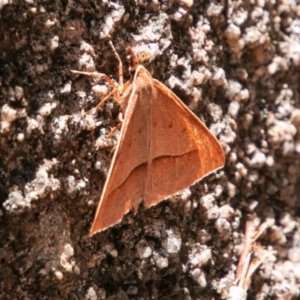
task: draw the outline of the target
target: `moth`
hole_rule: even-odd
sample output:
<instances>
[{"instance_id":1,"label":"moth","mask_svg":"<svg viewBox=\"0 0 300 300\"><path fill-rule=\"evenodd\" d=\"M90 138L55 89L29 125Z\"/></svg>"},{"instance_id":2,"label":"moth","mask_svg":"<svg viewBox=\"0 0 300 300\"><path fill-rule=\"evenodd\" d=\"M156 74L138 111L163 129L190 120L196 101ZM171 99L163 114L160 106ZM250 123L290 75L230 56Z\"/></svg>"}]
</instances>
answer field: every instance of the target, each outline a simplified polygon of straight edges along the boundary
<instances>
[{"instance_id":1,"label":"moth","mask_svg":"<svg viewBox=\"0 0 300 300\"><path fill-rule=\"evenodd\" d=\"M136 212L141 201L148 207L152 206L193 184L213 172L223 167L225 162L224 152L219 142L209 130L185 104L169 89L159 81L153 78L146 68L139 64L136 56L131 47L126 49L131 58L131 65L130 69L131 79L123 85L123 69L121 60L112 43L110 42L111 47L119 63L119 85L115 84L107 75L95 72L89 72L71 71L74 73L103 78L112 86L112 92L97 106L100 107L106 99L112 95L119 103L124 116L120 134L100 200L90 232L90 236L120 222L125 214L133 208Z\"/></svg>"}]
</instances>

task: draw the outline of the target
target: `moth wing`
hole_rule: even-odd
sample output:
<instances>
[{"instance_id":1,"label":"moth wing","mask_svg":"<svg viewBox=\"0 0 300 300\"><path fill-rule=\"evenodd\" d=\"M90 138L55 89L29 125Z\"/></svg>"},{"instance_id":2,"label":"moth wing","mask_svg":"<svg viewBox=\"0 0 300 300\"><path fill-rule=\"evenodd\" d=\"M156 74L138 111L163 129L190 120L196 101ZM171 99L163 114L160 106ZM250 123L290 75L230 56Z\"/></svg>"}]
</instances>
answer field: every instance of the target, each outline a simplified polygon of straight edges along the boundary
<instances>
[{"instance_id":1,"label":"moth wing","mask_svg":"<svg viewBox=\"0 0 300 300\"><path fill-rule=\"evenodd\" d=\"M212 135L205 125L165 86L152 78L145 68L140 65L135 74L132 85L127 87L126 93L121 100L127 106L121 131L121 135L116 148L90 233L91 235L119 222L132 207L136 208L143 198L146 205L151 206L194 183L210 173L224 166L224 155L223 150L216 138Z\"/></svg>"},{"instance_id":2,"label":"moth wing","mask_svg":"<svg viewBox=\"0 0 300 300\"><path fill-rule=\"evenodd\" d=\"M150 154L152 158L150 177L147 183L144 198L146 205L150 206L155 204L161 200L191 185L197 181L224 166L225 161L223 149L218 141L209 130L183 103L180 99L165 86L157 80L154 80L155 91L156 95L152 99L153 112L152 117L152 137Z\"/></svg>"},{"instance_id":3,"label":"moth wing","mask_svg":"<svg viewBox=\"0 0 300 300\"><path fill-rule=\"evenodd\" d=\"M135 78L131 86L128 87L126 93L121 100L121 105L125 103L126 109L122 126L121 133L111 164L107 178L100 200L90 233L91 235L99 231L101 231L119 222L128 211L133 207L137 207L143 198L147 179L147 162L149 154L151 136L149 130L151 124L150 113L150 109L153 85L151 76L149 81L144 81L141 75L136 74ZM145 71L145 75L149 74L143 67L141 72Z\"/></svg>"}]
</instances>

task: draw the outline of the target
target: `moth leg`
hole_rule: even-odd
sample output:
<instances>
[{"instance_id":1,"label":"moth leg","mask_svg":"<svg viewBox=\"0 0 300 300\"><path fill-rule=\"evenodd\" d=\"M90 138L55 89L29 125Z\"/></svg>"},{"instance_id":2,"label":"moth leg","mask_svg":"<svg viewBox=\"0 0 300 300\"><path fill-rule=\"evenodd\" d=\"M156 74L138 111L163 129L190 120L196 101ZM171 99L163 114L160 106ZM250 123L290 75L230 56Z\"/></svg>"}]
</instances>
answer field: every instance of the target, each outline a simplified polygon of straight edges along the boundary
<instances>
[{"instance_id":1,"label":"moth leg","mask_svg":"<svg viewBox=\"0 0 300 300\"><path fill-rule=\"evenodd\" d=\"M111 131L108 135L108 138L111 138L114 134L115 132L121 128L123 121L123 117L121 111L118 115L118 119L117 121L119 122ZM114 146L111 152L112 153L114 152L115 148Z\"/></svg>"},{"instance_id":2,"label":"moth leg","mask_svg":"<svg viewBox=\"0 0 300 300\"><path fill-rule=\"evenodd\" d=\"M95 78L102 78L107 81L110 86L111 86L113 90L99 102L95 108L97 110L99 110L108 99L113 95L113 96L118 103L119 101L118 88L119 88L107 75L103 73L93 72L86 72L74 70L71 70L72 73L77 74L89 76ZM88 113L87 111L86 113Z\"/></svg>"},{"instance_id":3,"label":"moth leg","mask_svg":"<svg viewBox=\"0 0 300 300\"><path fill-rule=\"evenodd\" d=\"M96 110L98 110L102 107L106 100L110 98L113 94L114 99L118 102L120 102L120 92L122 91L123 87L123 65L119 55L116 50L111 40L110 39L109 44L115 56L118 61L118 71L119 83L118 85L113 82L110 78L110 77L103 73L93 72L86 72L74 70L70 70L73 74L77 74L89 76L95 78L102 78L108 82L108 83L112 88L113 89L111 93L110 93L96 105Z\"/></svg>"},{"instance_id":4,"label":"moth leg","mask_svg":"<svg viewBox=\"0 0 300 300\"><path fill-rule=\"evenodd\" d=\"M120 112L118 116L118 119L119 123L112 129L110 133L109 133L107 138L111 138L115 133L115 132L121 128L123 121L123 116L121 112ZM114 152L115 152L116 146L114 146L111 151L110 153L110 157L112 157Z\"/></svg>"},{"instance_id":5,"label":"moth leg","mask_svg":"<svg viewBox=\"0 0 300 300\"><path fill-rule=\"evenodd\" d=\"M122 121L120 118L122 117L122 113L120 112L118 116L118 121L120 121L111 131L108 136L108 138L111 138L115 133L115 132L121 128L123 122L123 118ZM112 157L116 149L116 146L115 146L111 149L110 153L110 157Z\"/></svg>"},{"instance_id":6,"label":"moth leg","mask_svg":"<svg viewBox=\"0 0 300 300\"><path fill-rule=\"evenodd\" d=\"M118 115L118 119L117 119L120 124L123 123L124 120L122 111L120 111Z\"/></svg>"},{"instance_id":7,"label":"moth leg","mask_svg":"<svg viewBox=\"0 0 300 300\"><path fill-rule=\"evenodd\" d=\"M108 137L109 138L113 136L115 132L121 128L122 123L120 123L114 127L109 134Z\"/></svg>"},{"instance_id":8,"label":"moth leg","mask_svg":"<svg viewBox=\"0 0 300 300\"><path fill-rule=\"evenodd\" d=\"M98 103L94 109L98 110L102 107L106 100L107 101L113 94L115 99L116 96L115 95L115 90L114 90L111 92L106 96Z\"/></svg>"},{"instance_id":9,"label":"moth leg","mask_svg":"<svg viewBox=\"0 0 300 300\"><path fill-rule=\"evenodd\" d=\"M118 61L118 70L119 84L119 88L122 89L123 87L123 65L119 55L116 50L111 40L110 39L109 44L112 49L115 56Z\"/></svg>"},{"instance_id":10,"label":"moth leg","mask_svg":"<svg viewBox=\"0 0 300 300\"><path fill-rule=\"evenodd\" d=\"M118 87L107 75L103 73L93 72L86 72L74 70L72 70L70 71L74 74L77 74L89 76L95 78L102 78L107 81L110 86L114 89L118 89Z\"/></svg>"},{"instance_id":11,"label":"moth leg","mask_svg":"<svg viewBox=\"0 0 300 300\"><path fill-rule=\"evenodd\" d=\"M115 131L121 128L123 121L124 121L122 112L120 111L118 115L117 120L118 123L109 135L110 137L113 133L114 134Z\"/></svg>"},{"instance_id":12,"label":"moth leg","mask_svg":"<svg viewBox=\"0 0 300 300\"><path fill-rule=\"evenodd\" d=\"M109 156L111 159L116 149L116 146L114 146L111 150Z\"/></svg>"}]
</instances>

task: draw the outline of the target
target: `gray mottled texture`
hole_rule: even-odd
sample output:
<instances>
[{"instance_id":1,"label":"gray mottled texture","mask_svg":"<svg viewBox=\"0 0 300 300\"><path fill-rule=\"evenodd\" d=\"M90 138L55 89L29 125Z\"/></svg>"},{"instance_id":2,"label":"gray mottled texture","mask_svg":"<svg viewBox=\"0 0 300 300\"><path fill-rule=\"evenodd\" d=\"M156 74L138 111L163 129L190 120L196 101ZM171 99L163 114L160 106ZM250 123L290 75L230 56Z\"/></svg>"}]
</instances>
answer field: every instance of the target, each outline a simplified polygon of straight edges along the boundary
<instances>
[{"instance_id":1,"label":"gray mottled texture","mask_svg":"<svg viewBox=\"0 0 300 300\"><path fill-rule=\"evenodd\" d=\"M256 225L265 224L266 229L258 241L257 254L262 260L249 285L240 295L249 299L298 299L300 286L300 206L300 133L299 73L300 57L300 4L296 1L201 1L195 0L137 1L26 1L0 1L0 291L0 299L234 299L234 278L244 238L245 222L251 218ZM117 79L117 62L108 44L109 35L124 63L125 79L129 78L125 47L131 45L152 75L174 91L207 125L220 141L226 154L226 167L175 196L146 211L141 205L137 214L129 213L120 224L90 238L88 234L109 166L112 149L120 133L107 137L118 122L118 105L110 99L98 112L89 112L109 90L103 82L69 73L71 69L102 72Z\"/></svg>"}]
</instances>

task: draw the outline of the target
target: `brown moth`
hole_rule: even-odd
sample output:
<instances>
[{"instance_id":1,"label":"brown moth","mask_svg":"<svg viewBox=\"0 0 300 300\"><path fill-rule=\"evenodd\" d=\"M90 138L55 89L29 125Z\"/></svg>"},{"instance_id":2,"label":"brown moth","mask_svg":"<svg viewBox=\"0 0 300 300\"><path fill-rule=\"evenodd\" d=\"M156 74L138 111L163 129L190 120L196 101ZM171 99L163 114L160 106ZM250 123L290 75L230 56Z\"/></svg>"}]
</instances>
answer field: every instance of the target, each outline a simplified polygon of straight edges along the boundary
<instances>
[{"instance_id":1,"label":"brown moth","mask_svg":"<svg viewBox=\"0 0 300 300\"><path fill-rule=\"evenodd\" d=\"M131 57L131 68L132 78L123 85L123 71L121 61L111 42L110 44L119 62L119 87L105 74L74 71L72 73L88 75L94 77L103 77L114 88L111 94L119 102L125 119L122 124L120 138L117 144L92 226L90 230L90 235L97 233L121 221L124 215L133 208L137 211L138 206L143 199L146 207L154 205L200 180L205 176L223 167L225 161L223 149L217 139L212 135L208 129L187 107L175 94L159 81L153 78L149 72L140 64L130 46L127 50ZM107 96L98 107L108 98Z\"/></svg>"}]
</instances>

